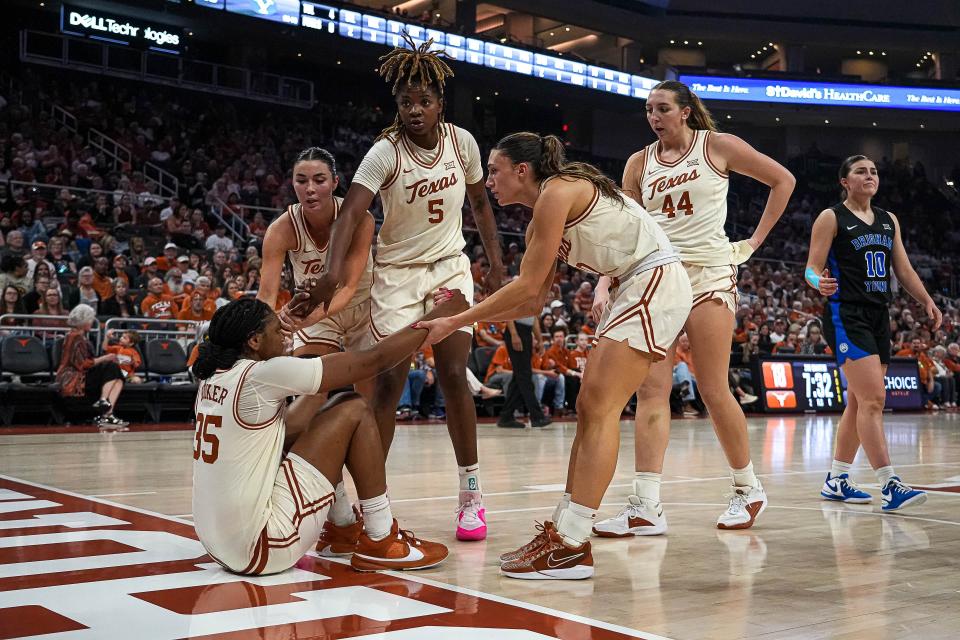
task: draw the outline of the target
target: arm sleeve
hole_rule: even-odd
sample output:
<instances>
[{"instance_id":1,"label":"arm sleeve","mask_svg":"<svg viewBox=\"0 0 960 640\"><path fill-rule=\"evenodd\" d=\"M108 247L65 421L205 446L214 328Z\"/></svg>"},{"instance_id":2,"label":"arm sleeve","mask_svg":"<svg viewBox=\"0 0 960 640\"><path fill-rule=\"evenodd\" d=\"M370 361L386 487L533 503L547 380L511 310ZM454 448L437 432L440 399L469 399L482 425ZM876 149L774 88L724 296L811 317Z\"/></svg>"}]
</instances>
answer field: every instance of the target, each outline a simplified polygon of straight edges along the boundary
<instances>
[{"instance_id":1,"label":"arm sleeve","mask_svg":"<svg viewBox=\"0 0 960 640\"><path fill-rule=\"evenodd\" d=\"M396 165L397 161L396 151L392 142L385 138L374 144L364 157L359 166L353 178L353 182L368 188L372 193L376 194L386 182L392 178L394 173L397 169Z\"/></svg>"},{"instance_id":2,"label":"arm sleeve","mask_svg":"<svg viewBox=\"0 0 960 640\"><path fill-rule=\"evenodd\" d=\"M323 375L323 365L322 358L306 359L286 356L282 356L258 363L252 368L245 384L243 392L252 391L265 400L280 401L291 395L311 395L318 391Z\"/></svg>"},{"instance_id":3,"label":"arm sleeve","mask_svg":"<svg viewBox=\"0 0 960 640\"><path fill-rule=\"evenodd\" d=\"M478 144L472 134L464 129L456 127L457 140L459 144L461 159L463 157L465 174L467 180L467 184L475 184L483 180L483 164Z\"/></svg>"}]
</instances>

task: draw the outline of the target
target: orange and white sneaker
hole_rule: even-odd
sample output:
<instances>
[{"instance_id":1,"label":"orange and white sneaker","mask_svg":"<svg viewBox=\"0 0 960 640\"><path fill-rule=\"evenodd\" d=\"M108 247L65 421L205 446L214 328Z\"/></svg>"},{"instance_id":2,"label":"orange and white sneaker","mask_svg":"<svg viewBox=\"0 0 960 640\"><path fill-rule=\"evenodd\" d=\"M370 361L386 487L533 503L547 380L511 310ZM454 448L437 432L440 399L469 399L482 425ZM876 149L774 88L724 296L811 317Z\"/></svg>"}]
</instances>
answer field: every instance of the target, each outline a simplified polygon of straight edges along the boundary
<instances>
[{"instance_id":1,"label":"orange and white sneaker","mask_svg":"<svg viewBox=\"0 0 960 640\"><path fill-rule=\"evenodd\" d=\"M351 560L351 566L358 571L409 570L429 568L441 563L449 553L447 547L440 543L426 541L416 538L412 532L400 529L395 518L389 535L382 540L374 541L364 532L360 535Z\"/></svg>"},{"instance_id":2,"label":"orange and white sneaker","mask_svg":"<svg viewBox=\"0 0 960 640\"><path fill-rule=\"evenodd\" d=\"M732 493L728 495L729 503L727 510L719 516L717 523L718 529L746 529L752 527L756 520L765 509L768 501L764 490L759 483L754 487L748 487L732 486Z\"/></svg>"},{"instance_id":3,"label":"orange and white sneaker","mask_svg":"<svg viewBox=\"0 0 960 640\"><path fill-rule=\"evenodd\" d=\"M633 495L629 495L628 502L616 516L598 521L594 525L592 531L595 536L617 538L635 536L653 536L665 534L667 530L667 520L661 503Z\"/></svg>"},{"instance_id":4,"label":"orange and white sneaker","mask_svg":"<svg viewBox=\"0 0 960 640\"><path fill-rule=\"evenodd\" d=\"M531 580L577 580L593 577L594 568L590 542L586 541L578 547L570 547L564 544L561 537L550 522L544 524L545 542L519 559L501 564L501 573L507 577Z\"/></svg>"},{"instance_id":5,"label":"orange and white sneaker","mask_svg":"<svg viewBox=\"0 0 960 640\"><path fill-rule=\"evenodd\" d=\"M329 520L325 522L316 547L318 554L324 557L348 557L352 555L363 530L363 520L358 510L354 508L357 518L354 523L344 526L338 526Z\"/></svg>"},{"instance_id":6,"label":"orange and white sneaker","mask_svg":"<svg viewBox=\"0 0 960 640\"><path fill-rule=\"evenodd\" d=\"M545 529L548 527L554 527L553 523L549 521L545 521L542 525L538 521L535 526L539 533L529 542L515 550L500 555L500 559L501 565L510 562L516 561L544 544L549 539Z\"/></svg>"}]
</instances>

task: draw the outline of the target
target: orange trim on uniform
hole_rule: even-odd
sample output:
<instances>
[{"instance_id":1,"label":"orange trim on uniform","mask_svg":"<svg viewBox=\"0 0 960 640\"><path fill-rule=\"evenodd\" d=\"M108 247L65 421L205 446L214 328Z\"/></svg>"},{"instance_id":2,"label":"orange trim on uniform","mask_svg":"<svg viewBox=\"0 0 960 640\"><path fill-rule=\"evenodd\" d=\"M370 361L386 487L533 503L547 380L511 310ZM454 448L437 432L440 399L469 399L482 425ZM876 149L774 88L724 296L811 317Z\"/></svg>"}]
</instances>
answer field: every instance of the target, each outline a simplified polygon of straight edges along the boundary
<instances>
[{"instance_id":1,"label":"orange trim on uniform","mask_svg":"<svg viewBox=\"0 0 960 640\"><path fill-rule=\"evenodd\" d=\"M661 165L665 167L674 167L680 164L692 151L698 142L700 130L694 130L695 134L688 149L684 153L684 154L675 161L671 163L663 161L660 157L660 142L655 143L654 148L655 160Z\"/></svg>"},{"instance_id":2,"label":"orange trim on uniform","mask_svg":"<svg viewBox=\"0 0 960 640\"><path fill-rule=\"evenodd\" d=\"M233 415L235 420L242 428L250 430L260 430L274 423L283 414L284 405L280 405L275 415L262 423L252 424L248 423L241 418L239 414L239 400L242 395L242 387L246 378L250 371L256 364L256 361L247 366L243 372L237 385L233 405Z\"/></svg>"},{"instance_id":3,"label":"orange trim on uniform","mask_svg":"<svg viewBox=\"0 0 960 640\"><path fill-rule=\"evenodd\" d=\"M466 168L465 163L462 156L460 152L458 140L455 129L455 127L451 122L448 125L450 129L454 149L456 157L458 161L465 176L466 176Z\"/></svg>"},{"instance_id":4,"label":"orange trim on uniform","mask_svg":"<svg viewBox=\"0 0 960 640\"><path fill-rule=\"evenodd\" d=\"M395 165L394 172L379 189L384 190L390 187L395 182L401 171L402 163L399 148L397 142L388 138L387 138L394 148L395 158Z\"/></svg>"},{"instance_id":5,"label":"orange trim on uniform","mask_svg":"<svg viewBox=\"0 0 960 640\"><path fill-rule=\"evenodd\" d=\"M341 344L334 340L327 338L315 338L307 336L304 330L297 331L297 336L304 345L320 345L335 346L338 350L341 349Z\"/></svg>"},{"instance_id":6,"label":"orange trim on uniform","mask_svg":"<svg viewBox=\"0 0 960 640\"><path fill-rule=\"evenodd\" d=\"M266 526L260 534L255 547L251 561L245 568L237 573L248 575L256 575L263 571L267 563L268 557L268 547L266 531Z\"/></svg>"},{"instance_id":7,"label":"orange trim on uniform","mask_svg":"<svg viewBox=\"0 0 960 640\"><path fill-rule=\"evenodd\" d=\"M439 163L443 155L444 147L444 136L441 129L439 136L439 139L435 158L432 163L427 164L419 160L415 152L411 147L406 136L401 133L400 136L401 141L410 158L418 165L424 168L431 169L435 168Z\"/></svg>"},{"instance_id":8,"label":"orange trim on uniform","mask_svg":"<svg viewBox=\"0 0 960 640\"><path fill-rule=\"evenodd\" d=\"M715 292L709 292L706 296L698 301L694 302L691 306L691 310L704 303L708 302L712 300L717 300L718 302L722 302L715 297Z\"/></svg>"},{"instance_id":9,"label":"orange trim on uniform","mask_svg":"<svg viewBox=\"0 0 960 640\"><path fill-rule=\"evenodd\" d=\"M714 133L708 130L703 143L704 147L704 156L707 163L713 171L723 178L729 178L729 173L725 173L719 170L711 158L709 150L710 135Z\"/></svg>"},{"instance_id":10,"label":"orange trim on uniform","mask_svg":"<svg viewBox=\"0 0 960 640\"><path fill-rule=\"evenodd\" d=\"M643 198L645 174L649 152L649 146L644 147L643 158L643 163L640 169L638 182L636 186L639 194L639 205L644 206L643 202L644 198Z\"/></svg>"},{"instance_id":11,"label":"orange trim on uniform","mask_svg":"<svg viewBox=\"0 0 960 640\"><path fill-rule=\"evenodd\" d=\"M638 303L619 314L616 318L612 318L608 324L604 328L601 334L607 332L615 326L620 324L627 319L626 316L630 316L641 306L647 303L647 295L654 283L658 271L662 273L662 267L657 267L653 275L647 285Z\"/></svg>"},{"instance_id":12,"label":"orange trim on uniform","mask_svg":"<svg viewBox=\"0 0 960 640\"><path fill-rule=\"evenodd\" d=\"M297 224L295 210L297 205L291 205L287 210L288 218L293 226L295 235L296 245L293 251L295 252L299 252L303 251L304 244L300 234L299 224Z\"/></svg>"},{"instance_id":13,"label":"orange trim on uniform","mask_svg":"<svg viewBox=\"0 0 960 640\"><path fill-rule=\"evenodd\" d=\"M580 223L590 214L597 204L601 195L599 188L594 184L594 195L592 200L588 207L582 213L572 220L567 222L564 226L564 229L568 229Z\"/></svg>"}]
</instances>

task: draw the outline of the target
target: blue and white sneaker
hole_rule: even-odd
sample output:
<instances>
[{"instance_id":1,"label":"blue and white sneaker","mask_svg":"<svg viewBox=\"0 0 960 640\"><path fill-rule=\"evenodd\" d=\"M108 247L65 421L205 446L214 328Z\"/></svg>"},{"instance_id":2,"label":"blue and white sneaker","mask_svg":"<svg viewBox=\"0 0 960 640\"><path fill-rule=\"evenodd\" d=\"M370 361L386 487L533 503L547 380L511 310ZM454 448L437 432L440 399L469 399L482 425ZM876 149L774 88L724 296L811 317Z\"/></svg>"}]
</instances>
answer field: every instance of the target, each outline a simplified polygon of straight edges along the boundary
<instances>
[{"instance_id":1,"label":"blue and white sneaker","mask_svg":"<svg viewBox=\"0 0 960 640\"><path fill-rule=\"evenodd\" d=\"M872 496L859 488L859 486L851 479L847 473L840 474L834 478L829 472L821 490L821 496L828 500L857 504L865 504L872 502Z\"/></svg>"},{"instance_id":2,"label":"blue and white sneaker","mask_svg":"<svg viewBox=\"0 0 960 640\"><path fill-rule=\"evenodd\" d=\"M923 504L927 498L926 492L914 489L903 483L898 476L892 476L882 490L882 511L895 511L910 506L915 506Z\"/></svg>"}]
</instances>

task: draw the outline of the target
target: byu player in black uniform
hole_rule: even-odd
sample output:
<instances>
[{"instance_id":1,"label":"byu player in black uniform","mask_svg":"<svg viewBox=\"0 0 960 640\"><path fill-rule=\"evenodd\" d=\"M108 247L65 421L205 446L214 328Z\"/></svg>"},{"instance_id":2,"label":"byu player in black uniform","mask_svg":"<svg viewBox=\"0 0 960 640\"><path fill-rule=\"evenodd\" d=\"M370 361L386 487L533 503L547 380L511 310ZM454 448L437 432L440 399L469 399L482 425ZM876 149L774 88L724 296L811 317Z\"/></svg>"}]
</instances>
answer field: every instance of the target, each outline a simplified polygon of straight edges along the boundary
<instances>
[{"instance_id":1,"label":"byu player in black uniform","mask_svg":"<svg viewBox=\"0 0 960 640\"><path fill-rule=\"evenodd\" d=\"M890 273L891 268L904 290L921 303L939 329L942 315L910 263L901 238L899 222L893 214L871 205L880 183L875 164L866 156L857 155L846 158L838 173L845 198L843 202L821 212L813 226L805 277L808 283L829 298L824 314L824 333L848 380L847 403L838 427L833 464L821 492L824 499L855 503L868 503L873 499L849 478L849 471L861 443L882 488L882 510L891 511L924 503L927 494L903 484L891 466L883 426L885 391L884 377L890 358L890 336L888 306L891 298Z\"/></svg>"}]
</instances>

